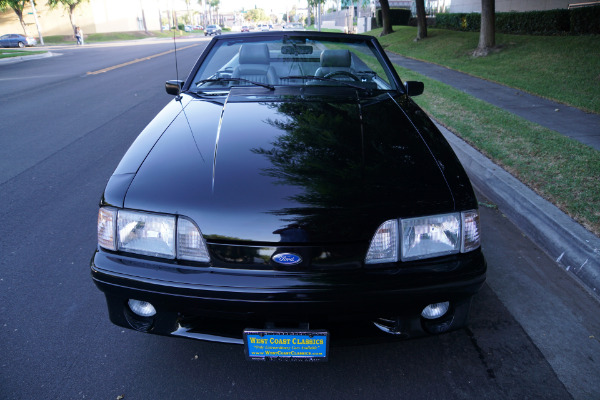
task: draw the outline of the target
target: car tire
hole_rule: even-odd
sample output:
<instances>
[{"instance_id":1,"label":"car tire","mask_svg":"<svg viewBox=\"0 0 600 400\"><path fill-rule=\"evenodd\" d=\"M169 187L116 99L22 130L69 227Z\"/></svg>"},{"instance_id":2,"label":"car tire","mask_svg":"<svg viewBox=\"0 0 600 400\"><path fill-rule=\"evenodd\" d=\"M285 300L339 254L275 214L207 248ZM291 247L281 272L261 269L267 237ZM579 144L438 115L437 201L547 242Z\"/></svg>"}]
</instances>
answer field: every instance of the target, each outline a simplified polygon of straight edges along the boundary
<instances>
[{"instance_id":1,"label":"car tire","mask_svg":"<svg viewBox=\"0 0 600 400\"><path fill-rule=\"evenodd\" d=\"M18 47L20 48L24 48L25 46L26 45L22 42L18 42Z\"/></svg>"}]
</instances>

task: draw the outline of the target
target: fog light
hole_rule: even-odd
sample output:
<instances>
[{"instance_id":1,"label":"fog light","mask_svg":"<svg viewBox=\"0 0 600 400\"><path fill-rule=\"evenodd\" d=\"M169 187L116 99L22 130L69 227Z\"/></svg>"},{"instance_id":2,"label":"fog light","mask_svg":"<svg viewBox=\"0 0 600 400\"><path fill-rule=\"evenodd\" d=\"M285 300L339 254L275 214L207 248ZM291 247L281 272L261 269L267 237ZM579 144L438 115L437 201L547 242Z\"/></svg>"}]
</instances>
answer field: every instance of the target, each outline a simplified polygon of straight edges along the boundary
<instances>
[{"instance_id":1,"label":"fog light","mask_svg":"<svg viewBox=\"0 0 600 400\"><path fill-rule=\"evenodd\" d=\"M450 302L443 302L441 303L437 303L431 304L424 308L421 314L423 318L431 320L439 318L445 315L449 308Z\"/></svg>"},{"instance_id":2,"label":"fog light","mask_svg":"<svg viewBox=\"0 0 600 400\"><path fill-rule=\"evenodd\" d=\"M141 317L151 317L156 314L156 310L152 304L148 302L132 299L128 299L128 305L132 312L137 315Z\"/></svg>"}]
</instances>

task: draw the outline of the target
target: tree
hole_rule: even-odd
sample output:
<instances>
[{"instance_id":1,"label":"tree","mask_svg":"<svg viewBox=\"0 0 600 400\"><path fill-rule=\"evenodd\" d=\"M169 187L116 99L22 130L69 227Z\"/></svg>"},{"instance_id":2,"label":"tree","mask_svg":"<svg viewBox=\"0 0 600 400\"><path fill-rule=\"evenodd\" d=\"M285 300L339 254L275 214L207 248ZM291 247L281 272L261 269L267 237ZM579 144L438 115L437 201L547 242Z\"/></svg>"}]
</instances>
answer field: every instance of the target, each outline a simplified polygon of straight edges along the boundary
<instances>
[{"instance_id":1,"label":"tree","mask_svg":"<svg viewBox=\"0 0 600 400\"><path fill-rule=\"evenodd\" d=\"M427 23L425 9L424 0L416 0L417 23L417 27L418 27L416 40L420 40L427 37Z\"/></svg>"},{"instance_id":2,"label":"tree","mask_svg":"<svg viewBox=\"0 0 600 400\"><path fill-rule=\"evenodd\" d=\"M256 9L251 9L246 12L245 17L246 20L254 22L267 21L268 17L265 11L261 8L254 8Z\"/></svg>"},{"instance_id":3,"label":"tree","mask_svg":"<svg viewBox=\"0 0 600 400\"><path fill-rule=\"evenodd\" d=\"M489 52L495 45L495 0L481 0L482 5L480 35L479 42L477 49L474 51L473 56L477 57L482 56L487 56Z\"/></svg>"},{"instance_id":4,"label":"tree","mask_svg":"<svg viewBox=\"0 0 600 400\"><path fill-rule=\"evenodd\" d=\"M312 24L309 25L316 25L318 20L318 18L321 16L317 16L317 11L319 4L325 4L325 0L305 0L308 4L308 8L309 10L313 10L314 9L316 11L312 11L313 16L312 19ZM311 12L308 12L309 16L310 16Z\"/></svg>"},{"instance_id":5,"label":"tree","mask_svg":"<svg viewBox=\"0 0 600 400\"><path fill-rule=\"evenodd\" d=\"M213 8L216 12L216 23L219 24L219 12L220 0L210 0L209 3L210 10L211 16L211 20L213 20L212 12Z\"/></svg>"},{"instance_id":6,"label":"tree","mask_svg":"<svg viewBox=\"0 0 600 400\"><path fill-rule=\"evenodd\" d=\"M13 9L19 20L23 29L25 36L29 36L24 22L23 15L23 11L26 4L30 2L27 0L0 0L0 11L4 11L8 8Z\"/></svg>"},{"instance_id":7,"label":"tree","mask_svg":"<svg viewBox=\"0 0 600 400\"><path fill-rule=\"evenodd\" d=\"M60 4L69 12L69 17L72 27L74 33L76 30L76 26L74 18L74 9L82 3L89 0L48 0L47 4L52 8L54 8Z\"/></svg>"},{"instance_id":8,"label":"tree","mask_svg":"<svg viewBox=\"0 0 600 400\"><path fill-rule=\"evenodd\" d=\"M390 34L394 32L392 28L391 20L390 15L390 9L388 0L380 0L382 19L383 28L381 33L380 36L384 36L388 34Z\"/></svg>"}]
</instances>

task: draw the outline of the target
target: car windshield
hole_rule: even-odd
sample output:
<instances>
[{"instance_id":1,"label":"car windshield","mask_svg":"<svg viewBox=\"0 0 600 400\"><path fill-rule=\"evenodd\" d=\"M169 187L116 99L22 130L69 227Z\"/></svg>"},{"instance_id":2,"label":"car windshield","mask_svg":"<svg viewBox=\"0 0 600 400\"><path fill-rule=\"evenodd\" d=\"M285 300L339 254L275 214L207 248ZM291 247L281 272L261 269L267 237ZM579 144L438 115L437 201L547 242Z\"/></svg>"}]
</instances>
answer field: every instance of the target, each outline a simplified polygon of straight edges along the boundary
<instances>
[{"instance_id":1,"label":"car windshield","mask_svg":"<svg viewBox=\"0 0 600 400\"><path fill-rule=\"evenodd\" d=\"M391 77L390 72L371 40L350 35L326 36L304 35L298 32L288 34L283 32L279 35L243 37L233 35L229 38L216 40L193 78L189 90L196 92L215 90L221 90L232 87L258 85L273 88L284 86L292 87L303 86L344 86L367 90L396 90L395 80Z\"/></svg>"}]
</instances>

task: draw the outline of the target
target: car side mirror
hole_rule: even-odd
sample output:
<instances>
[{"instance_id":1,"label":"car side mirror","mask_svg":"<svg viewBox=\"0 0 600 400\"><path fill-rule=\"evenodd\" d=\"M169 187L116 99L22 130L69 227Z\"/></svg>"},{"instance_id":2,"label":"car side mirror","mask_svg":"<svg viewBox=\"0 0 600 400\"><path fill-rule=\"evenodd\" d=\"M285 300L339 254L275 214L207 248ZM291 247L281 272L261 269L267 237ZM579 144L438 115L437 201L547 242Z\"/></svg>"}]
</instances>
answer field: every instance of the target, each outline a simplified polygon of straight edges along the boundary
<instances>
[{"instance_id":1,"label":"car side mirror","mask_svg":"<svg viewBox=\"0 0 600 400\"><path fill-rule=\"evenodd\" d=\"M178 96L180 93L184 83L184 81L178 80L170 80L166 82L165 87L167 93L171 95Z\"/></svg>"},{"instance_id":2,"label":"car side mirror","mask_svg":"<svg viewBox=\"0 0 600 400\"><path fill-rule=\"evenodd\" d=\"M423 93L424 91L424 86L423 82L415 81L409 81L405 82L405 91L408 96L417 96Z\"/></svg>"}]
</instances>

